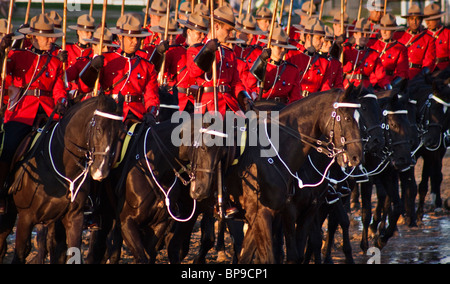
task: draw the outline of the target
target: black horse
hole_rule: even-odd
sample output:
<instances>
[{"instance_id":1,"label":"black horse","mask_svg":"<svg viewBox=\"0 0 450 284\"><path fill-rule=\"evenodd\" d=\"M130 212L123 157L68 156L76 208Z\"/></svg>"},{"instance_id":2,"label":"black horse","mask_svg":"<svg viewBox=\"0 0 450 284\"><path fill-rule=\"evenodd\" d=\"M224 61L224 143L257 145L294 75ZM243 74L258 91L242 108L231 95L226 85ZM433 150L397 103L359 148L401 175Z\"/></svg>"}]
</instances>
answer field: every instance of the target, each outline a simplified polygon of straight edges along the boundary
<instances>
[{"instance_id":1,"label":"black horse","mask_svg":"<svg viewBox=\"0 0 450 284\"><path fill-rule=\"evenodd\" d=\"M315 185L301 190L297 189L290 207L296 207L285 211L294 215L296 222L297 255L300 262L308 262L313 252L315 263L321 263L320 251L322 246L321 229L324 221L328 216L328 224L329 228L327 237L325 262L331 263L331 249L334 239L334 234L339 223L342 227L344 244L343 248L347 263L353 263L352 251L349 236L349 220L341 198L335 203L330 204L325 200L328 190L334 191L336 187L345 186L351 188L346 182L353 183L348 179L355 171L355 168L349 173L345 173L335 164L330 165L331 159L323 158L321 154L311 150L308 160L300 170L299 175L304 182ZM361 90L358 99L361 107L355 111L359 124L365 153L377 154L384 148L385 144L384 134L381 125L381 110L376 96L367 90ZM293 262L292 254L288 250L287 261ZM309 236L308 249L304 260L304 250ZM286 232L294 231L296 228L289 228Z\"/></svg>"},{"instance_id":2,"label":"black horse","mask_svg":"<svg viewBox=\"0 0 450 284\"><path fill-rule=\"evenodd\" d=\"M135 258L136 263L154 263L159 246L163 243L165 235L170 231L175 222L188 222L197 218L197 201L189 198L189 183L195 182L196 186L203 186L207 188L211 186L217 164L223 155L223 147L215 145L207 145L211 136L221 135L219 132L210 132L202 122L203 116L192 115L173 122L168 120L152 126L142 124L137 126L135 133L129 140L130 147L118 166L113 171L107 183L115 186L115 192L117 205L112 205L102 218L116 215L110 210L116 211L123 239ZM97 238L99 247L93 248L97 253L92 262L99 262L104 252L106 235L113 221L109 220L102 227L103 232ZM200 123L194 122L200 118Z\"/></svg>"},{"instance_id":3,"label":"black horse","mask_svg":"<svg viewBox=\"0 0 450 284\"><path fill-rule=\"evenodd\" d=\"M450 95L450 67L441 71L436 72L431 76L432 82L426 86L433 86L426 96L428 105L430 105L429 119L433 132L427 133L435 143L426 144L417 152L418 157L422 156L424 164L422 172L422 179L418 186L419 200L417 211L419 222L421 222L424 214L424 204L426 195L428 191L428 180L431 184L432 202L432 207L439 208L442 206L442 200L440 196L440 189L443 177L442 172L442 161L446 151L446 147L443 142L443 134L448 128L448 123L450 115L449 107Z\"/></svg>"},{"instance_id":4,"label":"black horse","mask_svg":"<svg viewBox=\"0 0 450 284\"><path fill-rule=\"evenodd\" d=\"M89 191L89 183L85 182L89 177L99 181L105 179L108 175L115 156L115 151L118 137L124 130L122 119L123 98L119 98L119 103L103 94L70 108L63 118L43 135L42 142L35 145L36 149L31 149L28 155L17 165L14 174L14 182L10 188L10 192L13 206L3 221L0 236L0 244L4 244L7 236L13 229L15 219L18 214L14 263L24 263L31 246L31 231L36 224L51 224L59 220L64 224L67 240L67 245L71 247L80 248L83 223L83 210Z\"/></svg>"},{"instance_id":5,"label":"black horse","mask_svg":"<svg viewBox=\"0 0 450 284\"><path fill-rule=\"evenodd\" d=\"M379 96L391 95L388 97L378 99L382 110L382 126L384 130L386 142L385 152L386 156L380 157L370 155L366 155L366 166L372 174L368 182L361 183L362 214L363 230L361 244L361 249L365 252L369 248L368 239L369 224L375 233L378 229L378 225L381 219L381 211L374 215L374 219L371 226L370 223L372 212L371 197L374 178L378 178L382 185L385 191L381 192L381 188L377 186L378 202L385 205L385 195L389 196L391 212L389 222L389 226L385 233L382 232L377 240L377 246L382 247L386 244L387 240L393 235L397 221L401 212L401 207L398 186L398 182L397 171L404 171L409 169L412 163L411 152L413 135L408 117L408 112L405 108L405 103L399 100L397 93L393 95L386 93Z\"/></svg>"},{"instance_id":6,"label":"black horse","mask_svg":"<svg viewBox=\"0 0 450 284\"><path fill-rule=\"evenodd\" d=\"M360 164L362 149L358 127L353 117L353 109L346 106L355 106L356 100L351 91L341 92L336 90L317 95L313 95L292 104L281 110L278 120L274 118L263 119L259 112L259 122L253 125L259 129L259 138L256 146L252 145L247 147L236 165L229 168L225 177L225 186L235 201L240 203L246 212L245 216L249 224L249 229L245 235L242 253L239 262L246 263L251 261L256 250L258 250L258 261L262 263L275 263L272 236L272 223L277 213L285 207L288 197L292 193L293 183L297 181L294 174L289 170L297 171L303 163L307 153L312 146L334 155L339 164L343 166ZM275 148L273 142L277 134L271 132L273 125L280 127L279 140L283 142L279 150ZM195 194L199 198L206 198L211 192L204 190ZM318 139L322 134L326 134L330 140L323 145ZM269 150L274 151L271 156L261 152L268 147L263 145L269 145ZM256 134L255 129L249 126L249 134Z\"/></svg>"}]
</instances>

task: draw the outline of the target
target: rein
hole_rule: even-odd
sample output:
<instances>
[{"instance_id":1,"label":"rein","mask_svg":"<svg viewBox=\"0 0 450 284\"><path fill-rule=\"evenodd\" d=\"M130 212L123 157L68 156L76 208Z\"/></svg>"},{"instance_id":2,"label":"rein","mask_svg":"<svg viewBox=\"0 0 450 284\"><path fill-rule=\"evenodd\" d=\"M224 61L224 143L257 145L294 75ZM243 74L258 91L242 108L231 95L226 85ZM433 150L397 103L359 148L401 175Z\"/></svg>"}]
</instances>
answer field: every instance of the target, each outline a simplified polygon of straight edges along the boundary
<instances>
[{"instance_id":1,"label":"rein","mask_svg":"<svg viewBox=\"0 0 450 284\"><path fill-rule=\"evenodd\" d=\"M190 220L191 220L195 213L196 209L196 203L197 205L195 198L193 201L193 207L191 215L188 218L184 219L177 218L171 211L170 206L170 198L169 196L179 177L181 178L178 173L169 162L170 166L171 166L175 173L175 177L174 181L167 191L167 193L164 189L160 183L159 183L154 174L147 156L147 147L146 143L148 135L148 134L152 128L150 126L147 130L145 135L143 149L144 147L144 156L146 163L148 169L151 175L153 180L159 189L163 194L165 197L165 202L169 215L175 220L179 222L186 222ZM153 130L152 133L155 137L157 137L156 133ZM160 151L165 155L161 148L160 147ZM157 142L157 143L159 147L159 142ZM185 183L184 179L182 183ZM169 161L168 159L165 160Z\"/></svg>"}]
</instances>

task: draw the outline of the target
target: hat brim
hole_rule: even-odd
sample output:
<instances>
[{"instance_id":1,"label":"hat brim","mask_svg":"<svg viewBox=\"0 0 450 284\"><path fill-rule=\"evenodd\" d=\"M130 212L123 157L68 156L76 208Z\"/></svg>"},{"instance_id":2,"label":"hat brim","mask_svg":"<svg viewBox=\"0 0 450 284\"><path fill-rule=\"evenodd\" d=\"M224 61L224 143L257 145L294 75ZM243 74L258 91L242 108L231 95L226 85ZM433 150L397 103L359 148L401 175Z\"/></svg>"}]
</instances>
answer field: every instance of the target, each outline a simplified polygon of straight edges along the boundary
<instances>
[{"instance_id":1,"label":"hat brim","mask_svg":"<svg viewBox=\"0 0 450 284\"><path fill-rule=\"evenodd\" d=\"M308 12L304 12L304 11L300 9L296 9L295 8L294 13L300 16L304 16L314 18L316 18L320 16L316 13L313 13L311 17Z\"/></svg>"},{"instance_id":2,"label":"hat brim","mask_svg":"<svg viewBox=\"0 0 450 284\"><path fill-rule=\"evenodd\" d=\"M289 44L281 44L275 41L272 41L271 44L272 46L276 46L281 47L287 49L292 49L294 50L298 48L294 46ZM260 39L259 41L263 43L268 44L268 39Z\"/></svg>"},{"instance_id":3,"label":"hat brim","mask_svg":"<svg viewBox=\"0 0 450 284\"><path fill-rule=\"evenodd\" d=\"M422 14L418 14L420 15L403 15L399 17L403 18L407 19L406 18L415 16L419 17L423 19L425 16Z\"/></svg>"},{"instance_id":4,"label":"hat brim","mask_svg":"<svg viewBox=\"0 0 450 284\"><path fill-rule=\"evenodd\" d=\"M60 29L56 29L56 27L53 31L53 33L48 33L32 31L31 28L28 27L28 28L19 29L18 32L19 32L26 35L30 35L46 37L51 37L56 38L64 36L64 32Z\"/></svg>"},{"instance_id":5,"label":"hat brim","mask_svg":"<svg viewBox=\"0 0 450 284\"><path fill-rule=\"evenodd\" d=\"M144 31L140 31L142 32L138 34L131 34L122 32L121 30L115 27L109 29L113 34L118 35L132 37L142 38L147 37L152 35L152 33Z\"/></svg>"},{"instance_id":6,"label":"hat brim","mask_svg":"<svg viewBox=\"0 0 450 284\"><path fill-rule=\"evenodd\" d=\"M191 25L187 20L183 20L179 19L176 21L181 25L189 29L194 30L201 32L205 34L207 34L209 30L209 27L205 28L197 25L198 26Z\"/></svg>"},{"instance_id":7,"label":"hat brim","mask_svg":"<svg viewBox=\"0 0 450 284\"><path fill-rule=\"evenodd\" d=\"M82 31L95 32L95 27L91 28L83 28L76 25L69 25L68 28L72 30L78 30Z\"/></svg>"},{"instance_id":8,"label":"hat brim","mask_svg":"<svg viewBox=\"0 0 450 284\"><path fill-rule=\"evenodd\" d=\"M445 14L445 12L442 12L439 14L429 16L425 16L424 14L423 18L425 21L428 20L433 20L442 18Z\"/></svg>"},{"instance_id":9,"label":"hat brim","mask_svg":"<svg viewBox=\"0 0 450 284\"><path fill-rule=\"evenodd\" d=\"M259 29L252 30L247 28L244 26L238 26L238 25L234 28L238 31L242 33L250 34L255 35L265 35L269 33L267 32L265 32Z\"/></svg>"},{"instance_id":10,"label":"hat brim","mask_svg":"<svg viewBox=\"0 0 450 284\"><path fill-rule=\"evenodd\" d=\"M385 27L385 26L378 25L374 25L373 28L375 30L380 30L395 31L399 31L404 29L404 27L400 26Z\"/></svg>"},{"instance_id":11,"label":"hat brim","mask_svg":"<svg viewBox=\"0 0 450 284\"><path fill-rule=\"evenodd\" d=\"M245 43L245 41L241 39L235 38L233 39L229 39L225 42L228 43L237 44L241 44Z\"/></svg>"},{"instance_id":12,"label":"hat brim","mask_svg":"<svg viewBox=\"0 0 450 284\"><path fill-rule=\"evenodd\" d=\"M358 33L358 32L367 34L371 35L379 33L377 32L370 31L366 31L355 29L349 29L346 31L353 33Z\"/></svg>"},{"instance_id":13,"label":"hat brim","mask_svg":"<svg viewBox=\"0 0 450 284\"><path fill-rule=\"evenodd\" d=\"M85 39L83 40L89 43L98 45L100 43L98 39L94 38L90 39ZM120 47L119 45L112 43L107 43L103 42L103 46L118 48Z\"/></svg>"},{"instance_id":14,"label":"hat brim","mask_svg":"<svg viewBox=\"0 0 450 284\"><path fill-rule=\"evenodd\" d=\"M165 30L160 28L159 26L155 27L151 27L150 30L153 32L164 34L165 32ZM176 30L178 31L168 31L168 34L171 35L177 35L182 33L182 30L178 29Z\"/></svg>"}]
</instances>

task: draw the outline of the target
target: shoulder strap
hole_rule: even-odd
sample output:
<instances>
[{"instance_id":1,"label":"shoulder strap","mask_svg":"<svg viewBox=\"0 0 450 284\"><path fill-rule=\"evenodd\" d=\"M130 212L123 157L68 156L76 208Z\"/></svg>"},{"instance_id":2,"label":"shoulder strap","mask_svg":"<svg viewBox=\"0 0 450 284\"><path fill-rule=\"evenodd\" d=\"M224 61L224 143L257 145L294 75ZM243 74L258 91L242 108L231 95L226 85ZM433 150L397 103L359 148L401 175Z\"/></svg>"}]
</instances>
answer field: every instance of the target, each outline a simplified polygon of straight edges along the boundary
<instances>
[{"instance_id":1,"label":"shoulder strap","mask_svg":"<svg viewBox=\"0 0 450 284\"><path fill-rule=\"evenodd\" d=\"M140 56L136 56L137 58L135 62L132 66L130 70L122 76L119 80L114 83L109 87L104 91L106 92L113 90L119 83L120 83L127 78L132 71L136 68L139 63L141 59L141 57Z\"/></svg>"}]
</instances>

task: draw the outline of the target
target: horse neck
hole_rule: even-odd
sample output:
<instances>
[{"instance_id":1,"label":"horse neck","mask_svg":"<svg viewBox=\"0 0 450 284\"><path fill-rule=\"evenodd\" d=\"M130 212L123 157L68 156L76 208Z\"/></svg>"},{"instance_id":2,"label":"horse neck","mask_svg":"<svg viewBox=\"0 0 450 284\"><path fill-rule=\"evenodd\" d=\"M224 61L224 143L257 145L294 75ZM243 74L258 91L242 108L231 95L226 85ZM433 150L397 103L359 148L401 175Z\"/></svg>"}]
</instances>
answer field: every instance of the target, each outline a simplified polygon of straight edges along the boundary
<instances>
[{"instance_id":1,"label":"horse neck","mask_svg":"<svg viewBox=\"0 0 450 284\"><path fill-rule=\"evenodd\" d=\"M319 139L324 134L327 124L331 122L331 112L329 110L334 101L323 100L319 97L315 96L316 99L311 100L311 104L299 104L294 108L286 112L281 112L279 120L280 124L293 130L301 136ZM281 147L279 151L281 156L286 158L286 162L293 165L293 168L300 167L311 149L311 145L303 142L295 138L287 132L280 128L280 141L290 141L289 145Z\"/></svg>"},{"instance_id":2,"label":"horse neck","mask_svg":"<svg viewBox=\"0 0 450 284\"><path fill-rule=\"evenodd\" d=\"M87 118L81 122L79 121L76 122L73 118L66 123L62 120L56 127L50 136L51 141L51 156L56 167L61 173L69 177L78 175L83 169L84 165L83 161L86 157L88 151L87 146L87 136L85 135L87 124ZM68 131L72 135L68 135Z\"/></svg>"}]
</instances>

